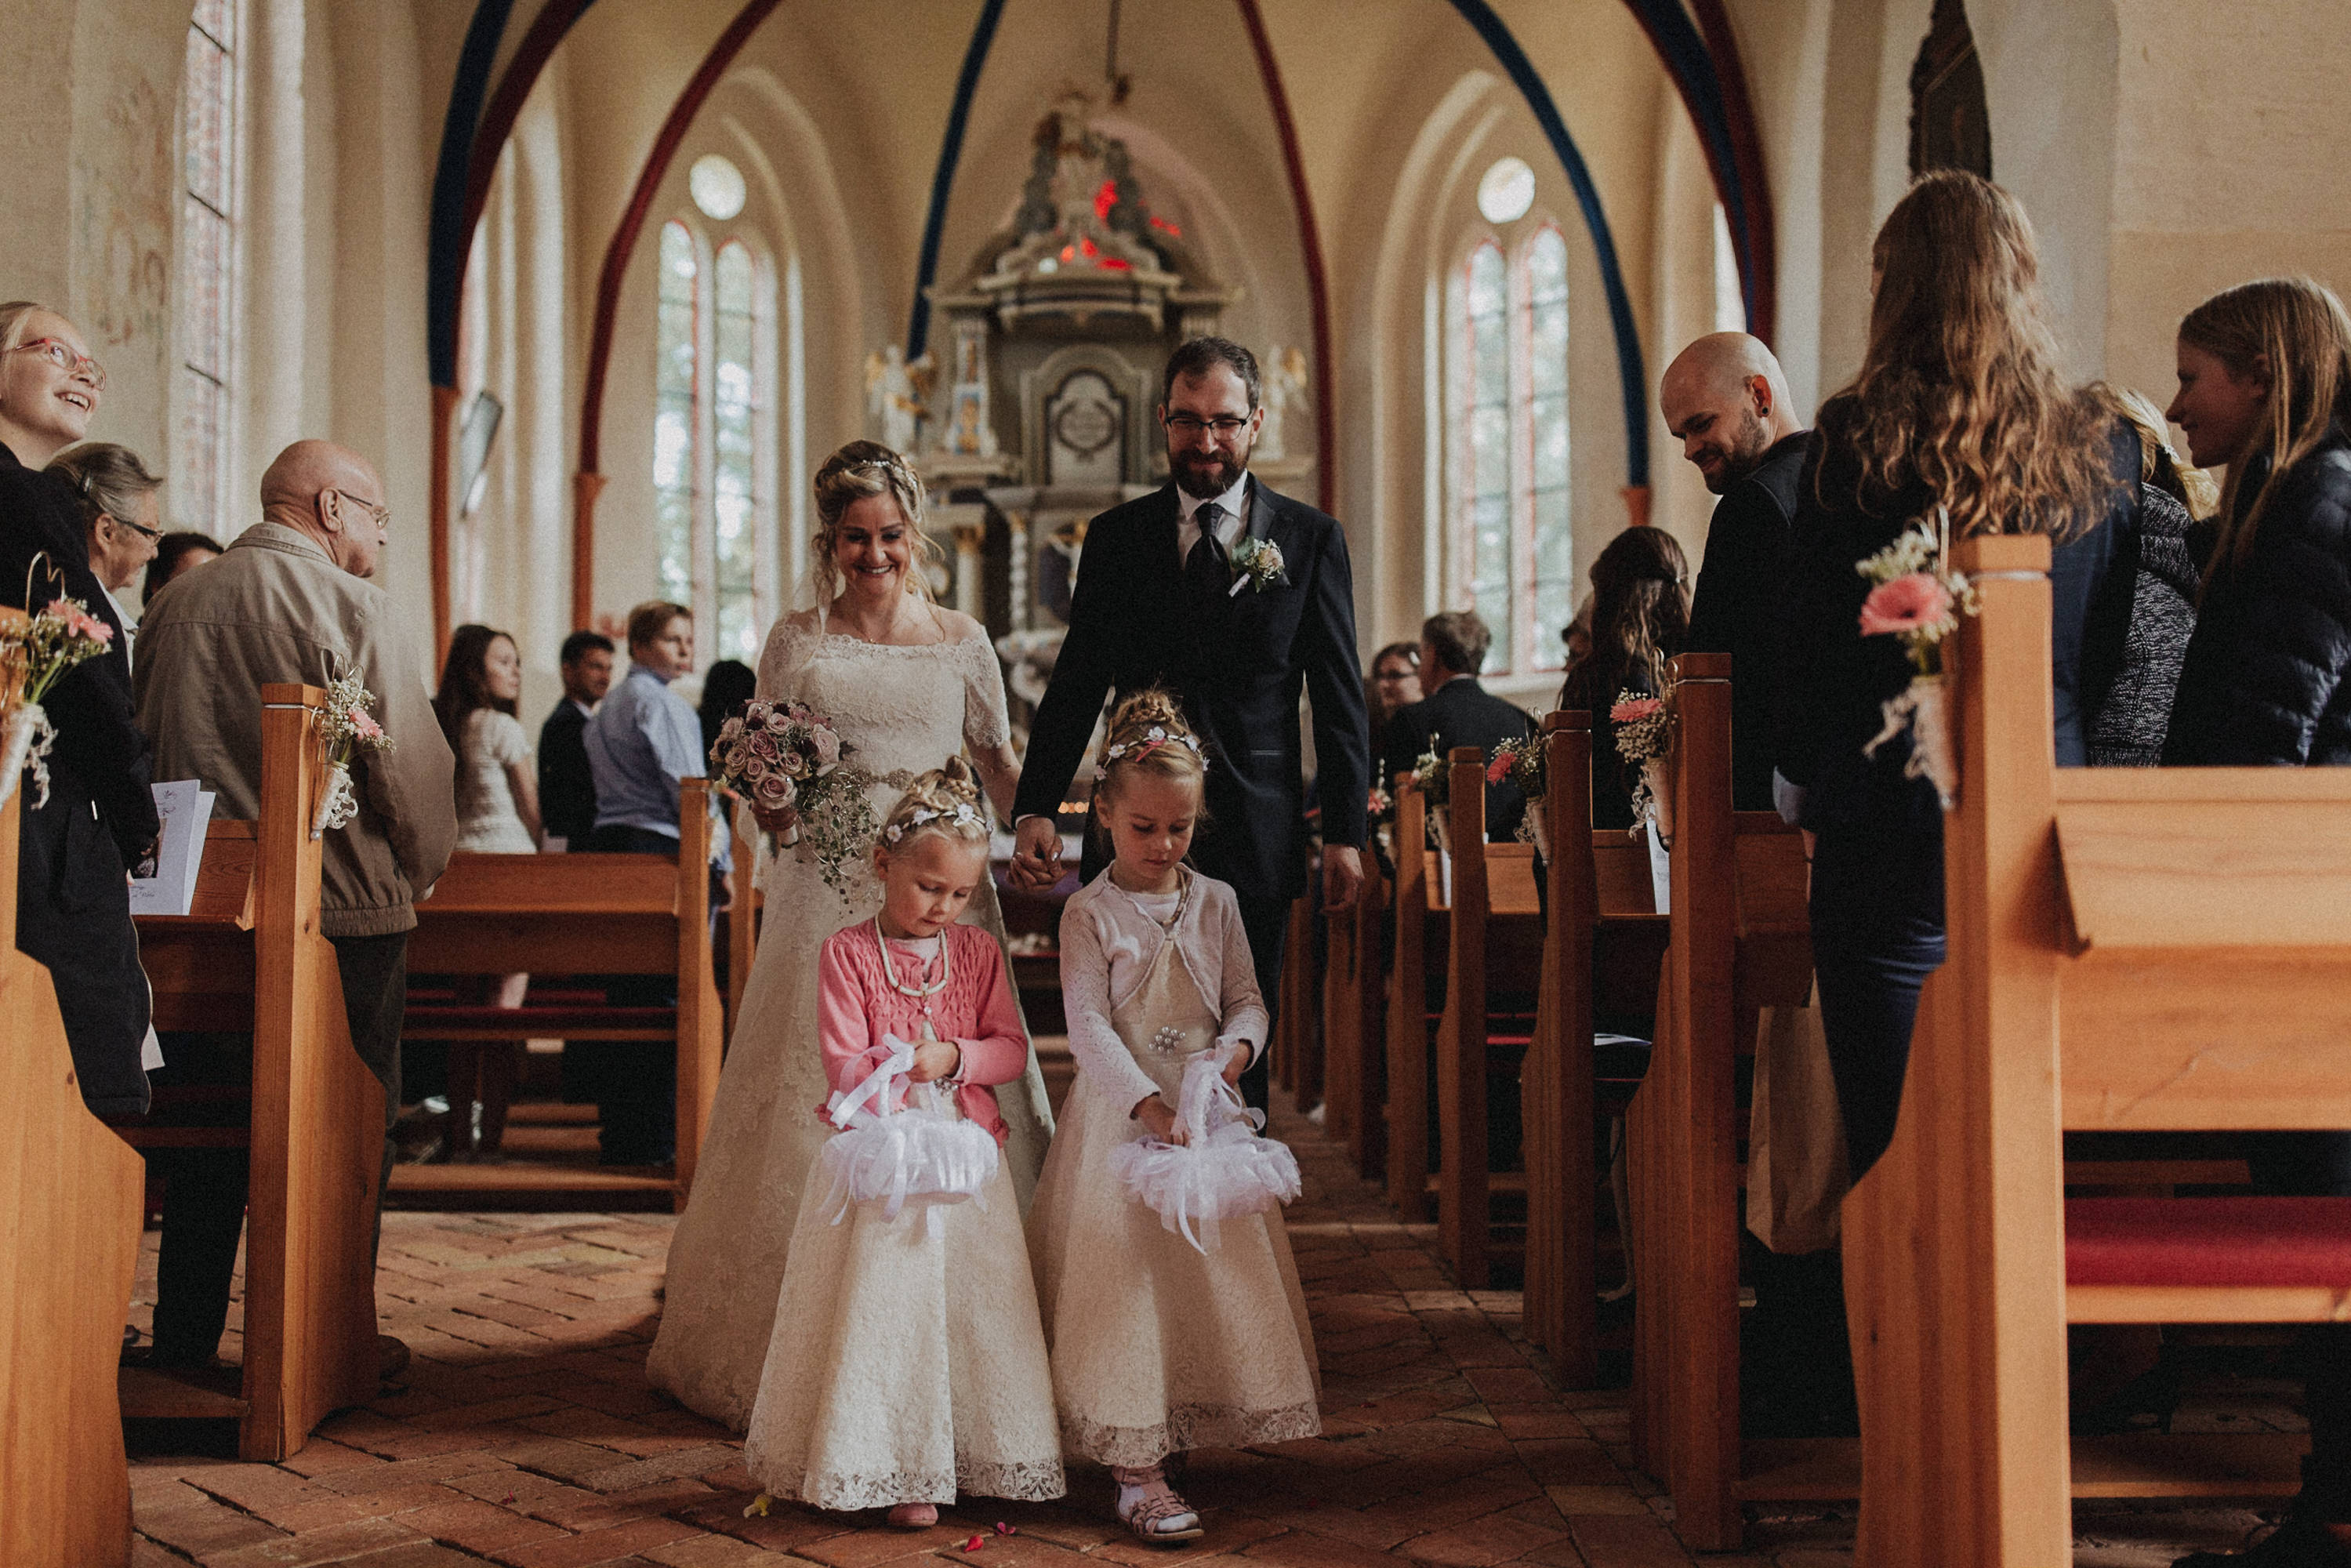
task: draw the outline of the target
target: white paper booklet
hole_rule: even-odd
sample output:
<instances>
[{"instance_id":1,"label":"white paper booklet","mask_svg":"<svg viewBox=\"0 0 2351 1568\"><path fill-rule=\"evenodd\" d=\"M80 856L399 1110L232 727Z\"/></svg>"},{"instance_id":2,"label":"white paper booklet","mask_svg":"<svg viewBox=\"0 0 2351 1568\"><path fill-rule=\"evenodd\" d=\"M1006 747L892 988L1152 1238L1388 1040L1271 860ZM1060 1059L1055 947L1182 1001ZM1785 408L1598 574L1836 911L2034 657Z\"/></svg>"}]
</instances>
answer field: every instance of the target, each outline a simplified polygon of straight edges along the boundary
<instances>
[{"instance_id":1,"label":"white paper booklet","mask_svg":"<svg viewBox=\"0 0 2351 1568\"><path fill-rule=\"evenodd\" d=\"M162 826L155 876L131 879L130 885L131 911L135 915L184 915L190 913L215 795L203 790L197 779L153 783L152 788Z\"/></svg>"}]
</instances>

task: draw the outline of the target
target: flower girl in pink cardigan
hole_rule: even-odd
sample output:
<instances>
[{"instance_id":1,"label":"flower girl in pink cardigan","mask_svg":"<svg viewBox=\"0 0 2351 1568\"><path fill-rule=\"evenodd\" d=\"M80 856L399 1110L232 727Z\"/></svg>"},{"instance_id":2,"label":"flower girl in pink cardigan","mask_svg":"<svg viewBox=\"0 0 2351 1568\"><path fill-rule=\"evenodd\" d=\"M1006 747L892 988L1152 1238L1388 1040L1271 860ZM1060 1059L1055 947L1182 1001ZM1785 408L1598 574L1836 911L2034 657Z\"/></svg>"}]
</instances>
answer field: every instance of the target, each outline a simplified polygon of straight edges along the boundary
<instances>
[{"instance_id":1,"label":"flower girl in pink cardigan","mask_svg":"<svg viewBox=\"0 0 2351 1568\"><path fill-rule=\"evenodd\" d=\"M1006 1134L991 1087L1022 1073L1029 1051L997 942L982 928L956 924L987 869L988 820L971 770L960 758L919 778L890 813L873 853L884 900L879 915L834 934L820 950L818 1032L833 1097L826 1111L839 1126L805 1187L745 1448L745 1463L767 1492L836 1511L888 1505L893 1524L926 1528L960 1491L1032 1500L1061 1497L1065 1489L1050 1377L1018 1199L990 1142L942 1122L965 1121L1001 1144ZM912 1127L918 1146L950 1151L930 1162L904 1155L900 1130Z\"/></svg>"}]
</instances>

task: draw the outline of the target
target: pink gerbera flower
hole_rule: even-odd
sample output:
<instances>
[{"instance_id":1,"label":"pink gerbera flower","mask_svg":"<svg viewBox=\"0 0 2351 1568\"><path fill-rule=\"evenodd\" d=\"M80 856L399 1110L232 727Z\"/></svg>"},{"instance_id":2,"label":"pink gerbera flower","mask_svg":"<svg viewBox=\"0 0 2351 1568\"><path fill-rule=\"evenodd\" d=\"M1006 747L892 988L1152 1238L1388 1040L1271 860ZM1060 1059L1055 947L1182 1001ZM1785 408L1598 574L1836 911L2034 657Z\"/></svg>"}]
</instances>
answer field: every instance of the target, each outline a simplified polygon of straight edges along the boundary
<instances>
[{"instance_id":1,"label":"pink gerbera flower","mask_svg":"<svg viewBox=\"0 0 2351 1568\"><path fill-rule=\"evenodd\" d=\"M1949 590L1932 575L1916 571L1884 582L1870 591L1860 612L1859 628L1865 636L1917 632L1938 625L1949 617L1952 601Z\"/></svg>"},{"instance_id":2,"label":"pink gerbera flower","mask_svg":"<svg viewBox=\"0 0 2351 1568\"><path fill-rule=\"evenodd\" d=\"M1655 716L1663 710L1663 699L1655 697L1645 697L1627 701L1620 701L1612 706L1610 716L1613 723L1619 725L1636 723Z\"/></svg>"},{"instance_id":3,"label":"pink gerbera flower","mask_svg":"<svg viewBox=\"0 0 2351 1568\"><path fill-rule=\"evenodd\" d=\"M350 710L349 718L353 736L359 740L371 742L381 738L384 733L379 722L362 706L354 706Z\"/></svg>"},{"instance_id":4,"label":"pink gerbera flower","mask_svg":"<svg viewBox=\"0 0 2351 1568\"><path fill-rule=\"evenodd\" d=\"M1511 754L1507 750L1498 752L1486 769L1488 784L1499 784L1508 774L1514 759Z\"/></svg>"}]
</instances>

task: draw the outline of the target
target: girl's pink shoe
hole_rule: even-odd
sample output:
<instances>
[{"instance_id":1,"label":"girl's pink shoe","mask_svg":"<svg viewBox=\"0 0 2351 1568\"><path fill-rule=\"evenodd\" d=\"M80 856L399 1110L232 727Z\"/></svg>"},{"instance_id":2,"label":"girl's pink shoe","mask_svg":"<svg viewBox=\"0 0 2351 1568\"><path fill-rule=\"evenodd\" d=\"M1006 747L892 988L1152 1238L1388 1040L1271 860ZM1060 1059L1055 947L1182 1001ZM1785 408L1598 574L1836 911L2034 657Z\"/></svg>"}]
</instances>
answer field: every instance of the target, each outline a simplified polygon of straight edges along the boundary
<instances>
[{"instance_id":1,"label":"girl's pink shoe","mask_svg":"<svg viewBox=\"0 0 2351 1568\"><path fill-rule=\"evenodd\" d=\"M898 1505L891 1510L887 1521L893 1526L904 1529L926 1529L935 1525L938 1518L936 1506L927 1501Z\"/></svg>"}]
</instances>

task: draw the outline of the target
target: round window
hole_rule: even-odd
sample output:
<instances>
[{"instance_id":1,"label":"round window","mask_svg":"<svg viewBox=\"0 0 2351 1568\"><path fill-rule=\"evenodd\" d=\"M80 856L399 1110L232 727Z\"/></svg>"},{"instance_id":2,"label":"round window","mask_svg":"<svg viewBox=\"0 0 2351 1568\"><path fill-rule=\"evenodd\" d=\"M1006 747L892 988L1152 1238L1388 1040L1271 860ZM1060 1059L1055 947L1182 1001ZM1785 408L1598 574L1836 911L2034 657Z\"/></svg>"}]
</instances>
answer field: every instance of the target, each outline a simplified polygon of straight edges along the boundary
<instances>
[{"instance_id":1,"label":"round window","mask_svg":"<svg viewBox=\"0 0 2351 1568\"><path fill-rule=\"evenodd\" d=\"M743 174L735 163L721 154L708 153L696 160L689 171L689 190L695 203L708 217L724 222L738 215L747 203L747 186Z\"/></svg>"},{"instance_id":2,"label":"round window","mask_svg":"<svg viewBox=\"0 0 2351 1568\"><path fill-rule=\"evenodd\" d=\"M1490 166L1479 183L1477 201L1480 213L1489 223L1503 224L1513 222L1526 214L1532 205L1536 183L1531 168L1517 156L1504 156Z\"/></svg>"}]
</instances>

